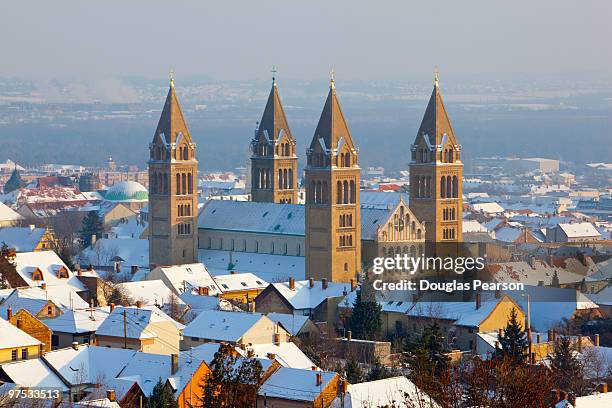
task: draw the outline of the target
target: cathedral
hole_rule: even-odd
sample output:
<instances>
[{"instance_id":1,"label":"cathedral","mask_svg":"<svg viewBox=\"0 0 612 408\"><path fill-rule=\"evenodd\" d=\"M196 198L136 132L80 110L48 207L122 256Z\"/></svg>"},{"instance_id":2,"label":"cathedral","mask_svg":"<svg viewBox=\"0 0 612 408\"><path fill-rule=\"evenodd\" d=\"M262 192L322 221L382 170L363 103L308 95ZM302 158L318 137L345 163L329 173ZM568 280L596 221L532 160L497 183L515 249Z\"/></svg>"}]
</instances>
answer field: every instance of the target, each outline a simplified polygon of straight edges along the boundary
<instances>
[{"instance_id":1,"label":"cathedral","mask_svg":"<svg viewBox=\"0 0 612 408\"><path fill-rule=\"evenodd\" d=\"M149 172L149 254L151 267L166 265L186 264L198 261L197 251L198 173L198 163L196 157L196 146L192 139L174 88L174 80L171 78L168 92L155 134L149 147L150 155L148 164Z\"/></svg>"},{"instance_id":2,"label":"cathedral","mask_svg":"<svg viewBox=\"0 0 612 408\"><path fill-rule=\"evenodd\" d=\"M275 77L260 121L251 142L251 201L211 200L204 201L198 215L197 184L197 162L193 143L171 81L161 117L150 148L149 172L150 180L150 261L152 265L167 265L197 262L198 258L208 266L220 259L223 271L234 268L242 272L265 273L279 269L286 275L265 276L270 282L279 277L349 282L371 266L374 258L401 255L417 256L424 253L425 242L460 242L462 234L462 175L461 150L444 106L436 73L433 90L415 139L410 149L410 194L360 191L359 154L339 102L333 75L319 120L307 150L302 188L305 192L305 204L298 204L298 165L295 139L289 127Z\"/></svg>"}]
</instances>

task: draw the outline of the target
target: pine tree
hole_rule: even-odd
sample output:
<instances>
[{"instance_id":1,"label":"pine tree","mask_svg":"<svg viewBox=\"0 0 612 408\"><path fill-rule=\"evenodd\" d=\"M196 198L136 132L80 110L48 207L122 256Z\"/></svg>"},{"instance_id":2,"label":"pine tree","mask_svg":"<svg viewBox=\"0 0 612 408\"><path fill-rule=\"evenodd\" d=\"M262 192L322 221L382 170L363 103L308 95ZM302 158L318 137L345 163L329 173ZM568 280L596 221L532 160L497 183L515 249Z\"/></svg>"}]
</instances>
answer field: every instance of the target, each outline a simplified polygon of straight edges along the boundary
<instances>
[{"instance_id":1,"label":"pine tree","mask_svg":"<svg viewBox=\"0 0 612 408\"><path fill-rule=\"evenodd\" d=\"M446 348L444 344L445 339L438 324L435 322L425 328L420 338L413 344L409 346L409 364L422 373L427 372L434 376L438 376L448 368L450 363L450 359L446 354Z\"/></svg>"},{"instance_id":2,"label":"pine tree","mask_svg":"<svg viewBox=\"0 0 612 408\"><path fill-rule=\"evenodd\" d=\"M357 361L354 359L350 359L345 368L345 376L349 383L354 384L363 382L364 377L363 372Z\"/></svg>"},{"instance_id":3,"label":"pine tree","mask_svg":"<svg viewBox=\"0 0 612 408\"><path fill-rule=\"evenodd\" d=\"M5 183L4 188L4 193L7 194L11 192L19 189L25 186L25 182L23 181L19 172L16 167L12 173L8 181Z\"/></svg>"},{"instance_id":4,"label":"pine tree","mask_svg":"<svg viewBox=\"0 0 612 408\"><path fill-rule=\"evenodd\" d=\"M375 297L374 290L370 284L364 283L357 292L352 314L349 323L354 337L360 339L369 340L373 340L377 338L382 326L382 320L381 315L382 309Z\"/></svg>"},{"instance_id":5,"label":"pine tree","mask_svg":"<svg viewBox=\"0 0 612 408\"><path fill-rule=\"evenodd\" d=\"M551 361L551 370L554 376L555 384L559 389L580 394L584 387L584 370L582 365L575 355L575 351L570 338L567 336L559 338L555 343Z\"/></svg>"},{"instance_id":6,"label":"pine tree","mask_svg":"<svg viewBox=\"0 0 612 408\"><path fill-rule=\"evenodd\" d=\"M16 275L15 264L9 260L10 249L7 244L3 241L0 248L0 289L6 289L10 288L9 281L9 277Z\"/></svg>"},{"instance_id":7,"label":"pine tree","mask_svg":"<svg viewBox=\"0 0 612 408\"><path fill-rule=\"evenodd\" d=\"M80 233L80 237L83 247L89 247L92 243L92 236L95 236L98 240L102 235L104 228L103 223L100 217L96 211L89 211L84 219L83 219L81 232Z\"/></svg>"},{"instance_id":8,"label":"pine tree","mask_svg":"<svg viewBox=\"0 0 612 408\"><path fill-rule=\"evenodd\" d=\"M147 408L178 408L178 405L174 397L172 390L162 382L160 377L152 392L148 400L147 404Z\"/></svg>"},{"instance_id":9,"label":"pine tree","mask_svg":"<svg viewBox=\"0 0 612 408\"><path fill-rule=\"evenodd\" d=\"M497 351L498 356L504 356L510 358L519 364L525 362L527 357L528 341L527 336L518 320L518 315L516 309L513 308L503 334L501 338L499 339L500 347Z\"/></svg>"},{"instance_id":10,"label":"pine tree","mask_svg":"<svg viewBox=\"0 0 612 408\"><path fill-rule=\"evenodd\" d=\"M368 373L367 377L367 381L374 381L383 379L391 377L393 375L385 366L381 364L380 360L376 359L374 364Z\"/></svg>"}]
</instances>

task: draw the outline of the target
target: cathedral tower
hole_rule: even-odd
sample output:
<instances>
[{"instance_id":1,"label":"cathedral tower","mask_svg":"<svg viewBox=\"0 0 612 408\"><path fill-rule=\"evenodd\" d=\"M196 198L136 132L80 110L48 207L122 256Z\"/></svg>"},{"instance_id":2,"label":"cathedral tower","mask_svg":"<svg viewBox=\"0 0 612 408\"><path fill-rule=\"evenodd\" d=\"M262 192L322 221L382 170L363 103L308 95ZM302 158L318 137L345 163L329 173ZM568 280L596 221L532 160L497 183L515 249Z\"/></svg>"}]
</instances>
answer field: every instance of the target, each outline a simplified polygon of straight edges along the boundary
<instances>
[{"instance_id":1,"label":"cathedral tower","mask_svg":"<svg viewBox=\"0 0 612 408\"><path fill-rule=\"evenodd\" d=\"M166 265L176 265L197 262L197 214L198 210L197 189L197 178L198 163L196 159L196 146L191 137L175 92L173 79L171 77L169 90L153 140L150 144L149 175L149 257L151 266Z\"/></svg>"},{"instance_id":2,"label":"cathedral tower","mask_svg":"<svg viewBox=\"0 0 612 408\"><path fill-rule=\"evenodd\" d=\"M455 135L445 108L439 88L438 74L436 71L433 90L414 143L411 147L410 180L410 208L418 219L425 224L426 240L430 242L459 242L462 238L462 175L463 165L461 161L461 148Z\"/></svg>"},{"instance_id":3,"label":"cathedral tower","mask_svg":"<svg viewBox=\"0 0 612 408\"><path fill-rule=\"evenodd\" d=\"M280 98L274 76L272 86L264 111L263 115L251 144L252 155L251 160L251 187L252 201L261 202L290 203L297 203L298 186L296 142L290 131Z\"/></svg>"},{"instance_id":4,"label":"cathedral tower","mask_svg":"<svg viewBox=\"0 0 612 408\"><path fill-rule=\"evenodd\" d=\"M358 151L354 144L338 100L332 76L328 95L311 143L307 151L307 166L305 170L306 200L305 208L306 214L306 278L325 279L336 282L348 282L360 272L361 266L360 176L360 169L358 165Z\"/></svg>"}]
</instances>

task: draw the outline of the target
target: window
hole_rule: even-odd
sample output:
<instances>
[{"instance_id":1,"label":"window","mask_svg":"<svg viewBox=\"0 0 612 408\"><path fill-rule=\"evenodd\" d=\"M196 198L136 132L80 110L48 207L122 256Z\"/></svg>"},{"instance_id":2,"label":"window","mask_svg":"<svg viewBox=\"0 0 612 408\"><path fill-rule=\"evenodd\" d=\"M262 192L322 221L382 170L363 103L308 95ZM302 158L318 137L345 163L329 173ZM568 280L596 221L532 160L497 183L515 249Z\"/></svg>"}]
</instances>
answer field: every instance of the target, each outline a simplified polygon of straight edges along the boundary
<instances>
[{"instance_id":1,"label":"window","mask_svg":"<svg viewBox=\"0 0 612 408\"><path fill-rule=\"evenodd\" d=\"M11 357L12 361L17 361L18 357L18 351L17 349L13 349L11 353Z\"/></svg>"},{"instance_id":2,"label":"window","mask_svg":"<svg viewBox=\"0 0 612 408\"><path fill-rule=\"evenodd\" d=\"M53 313L53 307L51 306L47 306L47 315L51 316Z\"/></svg>"},{"instance_id":3,"label":"window","mask_svg":"<svg viewBox=\"0 0 612 408\"><path fill-rule=\"evenodd\" d=\"M23 360L27 360L28 358L28 350L27 348L23 348L21 354L21 359Z\"/></svg>"}]
</instances>

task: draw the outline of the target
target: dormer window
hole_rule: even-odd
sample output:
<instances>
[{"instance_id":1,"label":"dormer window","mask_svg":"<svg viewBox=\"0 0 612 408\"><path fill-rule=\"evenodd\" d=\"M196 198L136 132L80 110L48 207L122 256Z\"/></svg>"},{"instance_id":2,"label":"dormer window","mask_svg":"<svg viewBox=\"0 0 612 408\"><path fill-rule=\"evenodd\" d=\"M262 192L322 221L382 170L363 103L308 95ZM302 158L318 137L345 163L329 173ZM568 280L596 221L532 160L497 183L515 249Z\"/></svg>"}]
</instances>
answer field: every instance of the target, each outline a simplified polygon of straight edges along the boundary
<instances>
[{"instance_id":1,"label":"dormer window","mask_svg":"<svg viewBox=\"0 0 612 408\"><path fill-rule=\"evenodd\" d=\"M38 268L36 268L32 273L32 280L37 281L41 281L43 280L43 276L42 271Z\"/></svg>"},{"instance_id":2,"label":"dormer window","mask_svg":"<svg viewBox=\"0 0 612 408\"><path fill-rule=\"evenodd\" d=\"M63 266L56 270L56 276L61 279L67 279L68 277L68 270L64 267Z\"/></svg>"}]
</instances>

